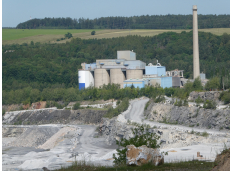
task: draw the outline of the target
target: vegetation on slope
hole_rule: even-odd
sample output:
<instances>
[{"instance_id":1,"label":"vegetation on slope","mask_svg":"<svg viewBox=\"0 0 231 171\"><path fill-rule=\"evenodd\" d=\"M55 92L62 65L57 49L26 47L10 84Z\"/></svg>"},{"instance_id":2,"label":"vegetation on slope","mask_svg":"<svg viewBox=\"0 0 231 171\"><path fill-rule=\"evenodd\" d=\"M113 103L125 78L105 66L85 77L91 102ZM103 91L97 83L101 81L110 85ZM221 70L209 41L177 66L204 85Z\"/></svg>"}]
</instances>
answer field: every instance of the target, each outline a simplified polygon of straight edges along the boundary
<instances>
[{"instance_id":1,"label":"vegetation on slope","mask_svg":"<svg viewBox=\"0 0 231 171\"><path fill-rule=\"evenodd\" d=\"M95 39L87 40L77 39L73 39L65 44L44 44L36 43L17 45L18 44L2 46L3 52L2 56L3 74L3 90L15 90L30 86L33 88L41 89L51 87L51 85L62 87L62 83L66 87L74 87L78 85L78 70L82 67L79 65L83 62L90 63L95 62L96 59L111 59L116 58L116 54L117 50L131 49L135 51L137 55L137 59L149 63L156 63L157 58L162 65L166 66L167 70L180 69L184 70L184 76L187 78L192 78L193 67L192 66L193 62L192 39L192 32L187 33L183 32L180 34L168 32L156 36L150 37L131 36L109 39L103 39L99 40ZM206 78L211 78L214 76L221 75L224 69L224 75L228 77L230 65L230 57L229 53L230 49L230 39L229 35L217 36L207 33L199 33L200 45L200 71L206 73ZM16 50L13 52L4 53L8 50Z\"/></svg>"},{"instance_id":2,"label":"vegetation on slope","mask_svg":"<svg viewBox=\"0 0 231 171\"><path fill-rule=\"evenodd\" d=\"M18 24L16 28L19 29L28 29L45 28L78 29L192 29L192 15L167 15L150 15L152 16L147 15L128 17L104 17L92 19L86 19L82 18L76 19L71 19L70 17L64 18L54 18L34 19ZM230 28L230 15L198 15L198 28Z\"/></svg>"}]
</instances>

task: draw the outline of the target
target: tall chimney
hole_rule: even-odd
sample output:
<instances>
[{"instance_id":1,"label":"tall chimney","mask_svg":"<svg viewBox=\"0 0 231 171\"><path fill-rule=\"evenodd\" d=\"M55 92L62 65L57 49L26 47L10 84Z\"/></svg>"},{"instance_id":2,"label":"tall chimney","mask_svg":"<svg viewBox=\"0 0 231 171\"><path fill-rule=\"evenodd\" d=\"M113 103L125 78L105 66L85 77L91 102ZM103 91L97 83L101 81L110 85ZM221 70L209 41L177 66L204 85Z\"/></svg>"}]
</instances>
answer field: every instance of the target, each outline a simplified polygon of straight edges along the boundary
<instances>
[{"instance_id":1,"label":"tall chimney","mask_svg":"<svg viewBox=\"0 0 231 171\"><path fill-rule=\"evenodd\" d=\"M197 11L197 6L195 5L193 5L193 79L197 79L195 78L200 77L200 73L199 58L199 52L198 35L198 28Z\"/></svg>"}]
</instances>

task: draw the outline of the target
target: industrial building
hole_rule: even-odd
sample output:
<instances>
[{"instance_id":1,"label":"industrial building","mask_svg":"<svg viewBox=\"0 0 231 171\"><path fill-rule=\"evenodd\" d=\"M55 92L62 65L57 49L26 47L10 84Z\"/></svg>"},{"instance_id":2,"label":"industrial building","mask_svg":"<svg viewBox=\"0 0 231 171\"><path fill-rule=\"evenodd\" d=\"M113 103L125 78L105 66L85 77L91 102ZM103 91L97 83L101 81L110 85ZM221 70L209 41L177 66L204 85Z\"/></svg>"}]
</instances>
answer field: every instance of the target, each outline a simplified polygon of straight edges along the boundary
<instances>
[{"instance_id":1,"label":"industrial building","mask_svg":"<svg viewBox=\"0 0 231 171\"><path fill-rule=\"evenodd\" d=\"M180 77L183 75L183 70L179 70L182 74L168 75L169 71L166 72L166 67L157 62L156 66L150 63L147 67L145 63L136 59L136 54L132 51L126 50L124 51L117 51L117 59L97 59L95 63L88 64L84 63L81 63L82 69L78 71L79 81L79 89L87 88L88 87L93 86L98 88L109 83L113 84L119 84L121 89L130 86L142 88L146 86L150 86L151 85L156 86L157 84L164 88L167 87L181 87Z\"/></svg>"}]
</instances>

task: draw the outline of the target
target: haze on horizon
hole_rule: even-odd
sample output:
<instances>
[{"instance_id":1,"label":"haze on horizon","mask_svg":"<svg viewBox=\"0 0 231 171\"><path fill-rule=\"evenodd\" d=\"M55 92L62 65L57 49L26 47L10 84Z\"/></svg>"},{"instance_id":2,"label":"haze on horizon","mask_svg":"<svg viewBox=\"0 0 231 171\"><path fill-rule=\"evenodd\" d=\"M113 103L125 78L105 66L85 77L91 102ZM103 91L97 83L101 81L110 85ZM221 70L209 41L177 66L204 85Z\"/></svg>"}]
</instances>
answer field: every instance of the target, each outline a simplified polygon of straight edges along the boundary
<instances>
[{"instance_id":1,"label":"haze on horizon","mask_svg":"<svg viewBox=\"0 0 231 171\"><path fill-rule=\"evenodd\" d=\"M125 17L147 15L168 15L166 14L185 15L192 14L192 6L197 4L198 10L198 14L204 14L202 15L210 14L215 15L226 14L230 14L230 0L219 0L221 1L213 0L186 0L175 0L177 1L165 0L160 1L158 0L142 0L144 1L136 0L96 0L98 1L92 0L85 1L67 0L66 1L60 0L42 0L38 1L24 0L19 1L11 0L2 0L2 27L16 27L20 23L27 21L31 18L32 19L37 18L42 19L46 17L49 18L69 17L73 19L86 18L92 19L96 18L114 16L112 17L118 16Z\"/></svg>"}]
</instances>

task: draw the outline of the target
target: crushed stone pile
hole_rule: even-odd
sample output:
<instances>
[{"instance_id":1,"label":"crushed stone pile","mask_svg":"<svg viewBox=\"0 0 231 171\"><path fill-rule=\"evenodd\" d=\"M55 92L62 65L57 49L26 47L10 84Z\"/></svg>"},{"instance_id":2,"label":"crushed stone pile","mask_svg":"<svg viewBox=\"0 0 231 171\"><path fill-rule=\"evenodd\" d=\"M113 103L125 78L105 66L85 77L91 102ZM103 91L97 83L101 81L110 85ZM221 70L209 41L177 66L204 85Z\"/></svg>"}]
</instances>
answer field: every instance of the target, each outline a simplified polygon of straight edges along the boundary
<instances>
[{"instance_id":1,"label":"crushed stone pile","mask_svg":"<svg viewBox=\"0 0 231 171\"><path fill-rule=\"evenodd\" d=\"M38 146L43 144L52 136L57 132L59 131L59 128L55 127L37 127L38 126L28 129L21 134L17 139L9 144L8 144L9 146L18 147L38 147Z\"/></svg>"},{"instance_id":2,"label":"crushed stone pile","mask_svg":"<svg viewBox=\"0 0 231 171\"><path fill-rule=\"evenodd\" d=\"M49 149L53 148L56 144L62 140L67 133L71 131L75 131L76 129L77 128L69 127L65 127L61 129L56 133L49 139L43 144L37 147L40 148L45 149Z\"/></svg>"}]
</instances>

